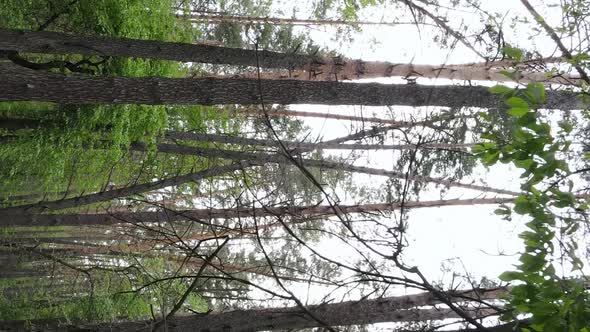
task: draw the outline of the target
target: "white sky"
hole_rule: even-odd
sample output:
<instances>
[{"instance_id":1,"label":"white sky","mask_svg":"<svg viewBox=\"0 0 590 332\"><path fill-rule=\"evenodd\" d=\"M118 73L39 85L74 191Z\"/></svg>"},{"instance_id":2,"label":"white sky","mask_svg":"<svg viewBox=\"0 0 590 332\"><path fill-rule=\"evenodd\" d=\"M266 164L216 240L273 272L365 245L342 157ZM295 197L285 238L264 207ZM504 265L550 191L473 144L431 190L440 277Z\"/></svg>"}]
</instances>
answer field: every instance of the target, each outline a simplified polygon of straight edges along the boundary
<instances>
[{"instance_id":1,"label":"white sky","mask_svg":"<svg viewBox=\"0 0 590 332\"><path fill-rule=\"evenodd\" d=\"M518 251L523 247L517 235L524 229L524 221L516 216L510 223L492 213L498 207L489 205L417 209L411 213L408 237L411 245L404 251L408 263L415 264L432 281L444 280L448 285L453 275L442 268L448 267L462 275L469 273L477 282L483 277L496 279L499 274L512 268L512 264L518 263ZM356 58L404 63L432 64L482 62L475 54L460 44L453 50L442 49L432 41L431 32L423 27L419 34L414 26L403 25L398 27L378 26L365 26L362 33L357 36L354 43L341 45L330 40L330 27L310 31L314 41L351 58ZM487 169L478 166L471 179L485 179L492 187L518 190L520 184L519 173L511 166L500 165ZM321 137L328 139L348 134L350 123L345 121L302 118L312 129L312 137ZM554 44L542 35L530 40L516 32L511 34L507 30L507 40L519 46L540 50L543 55L551 55L555 48ZM517 13L528 16L518 0L483 0L483 6L492 11L498 11L510 15ZM349 107L306 105L295 105L290 108L299 111L324 112L354 115L361 115L361 107ZM371 167L391 169L392 161L392 152L371 152ZM319 247L324 253L337 257L348 251L341 246L325 240ZM379 9L361 16L361 20L386 21L390 13ZM482 197L481 193L452 189L444 198L465 198ZM368 116L386 117L385 108L373 107L364 107L362 114ZM479 17L466 13L452 18L461 20L468 25L480 25ZM421 200L439 199L438 188L422 194ZM356 175L362 183L386 181L384 177L371 177ZM307 288L296 287L297 294L303 298L317 298L320 294L307 294ZM539 10L550 21L559 17L559 13L548 14L548 10ZM378 81L384 83L400 83L400 79L383 79ZM548 8L539 1L531 1L539 8ZM448 82L430 82L428 84L448 84Z\"/></svg>"}]
</instances>

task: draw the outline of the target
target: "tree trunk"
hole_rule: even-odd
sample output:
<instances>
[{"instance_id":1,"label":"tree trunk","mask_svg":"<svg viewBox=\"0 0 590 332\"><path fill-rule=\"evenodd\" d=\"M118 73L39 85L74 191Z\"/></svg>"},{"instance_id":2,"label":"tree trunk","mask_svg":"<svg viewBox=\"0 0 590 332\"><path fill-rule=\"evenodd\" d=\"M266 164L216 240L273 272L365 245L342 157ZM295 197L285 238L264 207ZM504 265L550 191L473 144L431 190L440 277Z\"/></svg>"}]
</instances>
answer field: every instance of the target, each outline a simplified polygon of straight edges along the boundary
<instances>
[{"instance_id":1,"label":"tree trunk","mask_svg":"<svg viewBox=\"0 0 590 332\"><path fill-rule=\"evenodd\" d=\"M216 15L197 13L190 14L180 14L176 17L188 20L195 23L212 24L228 23L239 24L261 24L284 25L305 25L309 26L320 25L347 25L351 26L370 25L395 26L405 24L416 24L411 22L385 22L363 21L330 20L324 19L302 19L288 18L266 17L243 16L225 15Z\"/></svg>"},{"instance_id":2,"label":"tree trunk","mask_svg":"<svg viewBox=\"0 0 590 332\"><path fill-rule=\"evenodd\" d=\"M355 60L342 58L335 58L329 62L322 58L322 65L317 65L311 70L275 70L271 72L250 72L233 76L237 78L242 78L280 80L284 79L310 81L327 81L369 79L388 77L402 77L408 79L424 78L429 79L441 79L469 81L515 82L524 83L538 82L548 84L579 85L581 80L568 74L558 74L547 72L535 72L524 70L516 70L512 68L490 68L481 66L443 65L432 65L410 64ZM504 75L504 71L515 72L514 78Z\"/></svg>"},{"instance_id":3,"label":"tree trunk","mask_svg":"<svg viewBox=\"0 0 590 332\"><path fill-rule=\"evenodd\" d=\"M53 201L48 201L37 203L4 208L0 209L0 217L13 214L32 214L52 210L57 210L81 206L130 196L158 189L182 184L193 181L198 181L206 178L220 175L242 169L248 166L255 165L255 162L245 162L215 167L206 170L168 178L152 182L133 185L119 189L115 189Z\"/></svg>"},{"instance_id":4,"label":"tree trunk","mask_svg":"<svg viewBox=\"0 0 590 332\"><path fill-rule=\"evenodd\" d=\"M271 110L266 113L269 117L291 116L296 117L305 117L351 121L374 123L383 124L404 126L417 125L421 124L418 122L413 122L401 121L390 119L371 117L355 116L339 114L335 114L316 112L281 110ZM236 112L242 114L249 114L264 117L265 113L260 109L245 108L243 109L237 109Z\"/></svg>"},{"instance_id":5,"label":"tree trunk","mask_svg":"<svg viewBox=\"0 0 590 332\"><path fill-rule=\"evenodd\" d=\"M431 305L438 303L437 299L430 293L422 293L413 295L354 301L308 306L304 309L297 307L242 310L226 312L174 317L167 322L165 329L171 332L187 331L204 332L249 332L265 330L281 330L323 327L323 322L329 326L342 326L370 324L384 322L397 322L439 320L458 317L456 313L449 309L444 308L436 309L410 309L417 307ZM22 331L63 331L67 332L82 331L90 332L95 331L153 331L154 321L133 321L108 323L93 325L60 325L58 321L29 321L30 328L22 321L6 321L0 322L0 329L7 332ZM496 299L507 292L503 289L456 292L449 293L449 299L453 302L462 302L469 298L476 300ZM480 317L499 314L495 309L465 309L469 316Z\"/></svg>"},{"instance_id":6,"label":"tree trunk","mask_svg":"<svg viewBox=\"0 0 590 332\"><path fill-rule=\"evenodd\" d=\"M4 226L71 226L94 225L109 225L123 223L145 223L168 222L181 219L206 220L217 218L226 218L249 217L254 215L258 217L269 216L293 216L298 217L327 216L336 214L332 206L302 206L300 207L281 207L249 208L207 209L153 211L145 212L126 212L95 214L11 214L2 213L0 218ZM513 202L513 198L480 198L478 199L459 199L413 202L405 202L403 207L407 209L418 208L487 204L504 204ZM338 213L356 213L386 211L394 211L401 208L401 203L378 203L374 204L350 205L339 205L335 208Z\"/></svg>"},{"instance_id":7,"label":"tree trunk","mask_svg":"<svg viewBox=\"0 0 590 332\"><path fill-rule=\"evenodd\" d=\"M486 192L515 196L520 194L517 192L478 185L461 183L439 178L435 178L426 176L407 174L402 172L358 166L326 160L320 160L296 158L296 161L304 167L319 167L319 168L340 170L355 173L360 173L404 179L411 181L427 183L433 183L449 187L454 187ZM277 153L252 153L236 151L217 149L199 148L174 144L163 144L158 144L159 151L170 153L192 155L213 158L223 158L238 161L246 160L259 164L273 163L282 164L291 164L294 162L285 155ZM133 145L132 149L142 150L146 149L141 145Z\"/></svg>"},{"instance_id":8,"label":"tree trunk","mask_svg":"<svg viewBox=\"0 0 590 332\"><path fill-rule=\"evenodd\" d=\"M152 105L173 104L198 104L202 105L233 104L251 105L264 103L271 104L318 104L341 105L390 105L427 106L496 108L504 106L504 100L499 96L491 94L486 87L470 86L423 86L415 84L391 85L371 83L311 82L288 80L283 81L240 79L179 79L152 77L140 78L70 76L54 73L38 72L9 63L0 63L0 101L41 101L68 104L148 104ZM582 103L573 92L553 91L547 93L547 101L544 107L551 109L583 109Z\"/></svg>"},{"instance_id":9,"label":"tree trunk","mask_svg":"<svg viewBox=\"0 0 590 332\"><path fill-rule=\"evenodd\" d=\"M487 66L442 65L438 66L391 63L376 61L372 62L338 57L323 57L222 47L198 44L177 43L108 37L71 35L62 33L42 31L37 32L0 29L0 50L34 53L74 54L101 56L145 57L157 59L269 68L280 68L293 71L288 75L272 73L266 78L286 78L304 80L333 80L370 78L394 76L472 80L513 81L501 73L501 69L493 69L493 61ZM544 73L529 72L523 71L519 80L523 82L536 81L567 84L575 84L576 79L567 76L550 78Z\"/></svg>"},{"instance_id":10,"label":"tree trunk","mask_svg":"<svg viewBox=\"0 0 590 332\"><path fill-rule=\"evenodd\" d=\"M363 150L396 150L419 149L441 149L465 151L475 144L453 144L435 143L418 145L412 144L389 145L383 144L346 144L322 142L313 143L309 142L281 141L284 146L289 149L306 150L328 149ZM187 132L166 131L166 138L174 140L188 140L198 142L211 142L227 144L262 146L276 148L281 148L279 141L270 139L256 139L231 136L214 134L207 134Z\"/></svg>"},{"instance_id":11,"label":"tree trunk","mask_svg":"<svg viewBox=\"0 0 590 332\"><path fill-rule=\"evenodd\" d=\"M40 121L38 120L25 119L5 118L0 118L0 128L8 130L34 129L40 126Z\"/></svg>"},{"instance_id":12,"label":"tree trunk","mask_svg":"<svg viewBox=\"0 0 590 332\"><path fill-rule=\"evenodd\" d=\"M147 183L70 198L9 207L0 209L0 215L32 214L81 206L90 204L129 196L170 186L177 185L238 170L250 166L263 165L270 163L288 165L294 163L287 156L277 153L253 153L216 149L211 149L160 143L157 148L160 152L198 156L210 158L221 158L233 160L239 162L230 165L217 167L203 171ZM440 178L408 174L402 172L352 165L334 161L297 158L296 161L304 167L314 167L390 177L425 183L432 183L449 187L454 187L486 192L515 196L520 194L517 192L480 185L460 183ZM145 145L137 143L131 145L131 149L139 151L145 151Z\"/></svg>"},{"instance_id":13,"label":"tree trunk","mask_svg":"<svg viewBox=\"0 0 590 332\"><path fill-rule=\"evenodd\" d=\"M486 87L476 86L426 86L411 84L348 83L332 82L308 82L289 80L222 79L208 78L204 79L170 78L161 78L157 77L141 78L70 76L54 73L38 72L9 63L0 63L0 101L41 101L68 104L145 104L154 105L177 104L197 104L202 105L235 104L250 105L263 103L272 104L308 104L381 106L389 105L464 107L498 108L505 104L501 97L491 94ZM547 93L547 101L544 106L550 109L583 109L581 102L573 92L554 91Z\"/></svg>"}]
</instances>

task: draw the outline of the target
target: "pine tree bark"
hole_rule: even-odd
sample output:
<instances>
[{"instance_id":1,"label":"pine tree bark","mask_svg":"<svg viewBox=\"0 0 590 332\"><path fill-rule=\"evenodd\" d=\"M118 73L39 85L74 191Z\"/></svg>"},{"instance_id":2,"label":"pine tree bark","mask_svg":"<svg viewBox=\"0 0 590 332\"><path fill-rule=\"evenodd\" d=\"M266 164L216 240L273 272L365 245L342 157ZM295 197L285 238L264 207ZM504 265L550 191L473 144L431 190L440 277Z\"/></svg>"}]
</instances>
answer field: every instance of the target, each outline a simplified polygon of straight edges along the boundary
<instances>
[{"instance_id":1,"label":"pine tree bark","mask_svg":"<svg viewBox=\"0 0 590 332\"><path fill-rule=\"evenodd\" d=\"M351 83L283 80L227 79L180 79L153 77L143 78L68 76L61 74L35 71L9 63L0 63L0 101L29 101L52 102L67 104L147 104L152 105L175 104L198 104L202 105L233 104L249 105L265 103L270 104L312 104L381 106L387 105L463 107L497 108L504 106L504 101L501 97L491 94L486 87L472 86L425 86L414 84L393 85L373 83ZM544 108L553 109L583 109L582 103L573 92L555 91L547 93Z\"/></svg>"},{"instance_id":2,"label":"pine tree bark","mask_svg":"<svg viewBox=\"0 0 590 332\"><path fill-rule=\"evenodd\" d=\"M180 219L207 220L218 218L242 218L254 216L260 217L269 216L281 216L310 217L335 215L334 207L328 206L301 206L297 207L234 208L220 209L200 209L172 211L126 212L90 214L13 214L1 213L0 218L1 223L6 226L73 226L96 225L109 225L123 223L139 224L146 223L164 223ZM479 199L459 199L413 202L405 202L403 207L407 209L453 206L507 204L512 202L514 198L483 198ZM357 213L387 211L395 211L403 206L399 203L378 203L374 204L350 205L338 205L335 210L339 213Z\"/></svg>"},{"instance_id":3,"label":"pine tree bark","mask_svg":"<svg viewBox=\"0 0 590 332\"><path fill-rule=\"evenodd\" d=\"M302 80L335 80L362 79L397 76L406 77L438 78L464 80L513 81L501 73L504 68L498 68L492 61L483 66L463 65L417 65L374 61L370 62L357 59L349 59L341 57L324 57L256 50L250 50L198 44L179 43L95 36L85 36L43 31L23 31L0 29L0 50L4 50L33 53L75 54L102 56L138 57L180 61L280 69L290 70L288 74L274 73L264 74L262 78L274 79L283 78ZM521 70L517 80L524 83L534 81L565 84L575 84L578 79L564 75L553 77L546 73ZM258 78L256 73L249 77Z\"/></svg>"},{"instance_id":4,"label":"pine tree bark","mask_svg":"<svg viewBox=\"0 0 590 332\"><path fill-rule=\"evenodd\" d=\"M248 105L264 103L273 104L319 104L342 105L391 105L465 107L497 108L503 106L503 101L499 96L493 95L484 87L450 86L392 85L372 83L310 82L287 80L282 81L245 79L176 79L152 77L148 78L131 78L67 76L61 74L37 72L3 62L0 66L0 74L4 78L0 83L0 101L41 101L68 104L197 104L204 105L227 104L237 104ZM555 91L547 93L547 101L544 107L551 109L582 109L582 104L572 92Z\"/></svg>"},{"instance_id":5,"label":"pine tree bark","mask_svg":"<svg viewBox=\"0 0 590 332\"><path fill-rule=\"evenodd\" d=\"M581 80L568 74L561 74L546 72L536 72L509 67L504 68L462 65L431 65L366 61L342 58L317 60L321 65L310 66L311 70L274 70L270 72L249 72L237 75L234 77L257 79L281 80L285 79L309 81L326 81L370 79L389 77L401 77L407 79L416 79L420 78L431 79L442 79L468 81L516 82L521 83L539 82L546 84L579 85ZM513 78L505 75L505 71L514 72Z\"/></svg>"},{"instance_id":6,"label":"pine tree bark","mask_svg":"<svg viewBox=\"0 0 590 332\"><path fill-rule=\"evenodd\" d=\"M30 53L67 54L76 54L92 56L112 56L146 58L187 62L193 62L242 66L250 66L266 68L304 69L306 64L313 61L317 57L303 55L230 48L199 44L180 43L99 36L87 36L45 31L27 31L0 29L0 50L6 50Z\"/></svg>"}]
</instances>

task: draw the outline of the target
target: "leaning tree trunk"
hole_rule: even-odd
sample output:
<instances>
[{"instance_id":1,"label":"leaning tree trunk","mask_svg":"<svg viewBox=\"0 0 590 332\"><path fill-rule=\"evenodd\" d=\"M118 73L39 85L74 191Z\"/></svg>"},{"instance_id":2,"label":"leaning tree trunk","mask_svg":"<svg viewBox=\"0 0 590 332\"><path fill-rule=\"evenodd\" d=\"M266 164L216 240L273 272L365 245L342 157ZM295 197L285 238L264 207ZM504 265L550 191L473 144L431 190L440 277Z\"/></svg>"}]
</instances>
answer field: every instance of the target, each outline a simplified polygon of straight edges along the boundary
<instances>
[{"instance_id":1,"label":"leaning tree trunk","mask_svg":"<svg viewBox=\"0 0 590 332\"><path fill-rule=\"evenodd\" d=\"M372 123L380 124L405 126L416 125L420 125L420 122L414 122L402 121L391 119L372 117L358 116L318 112L299 111L281 110L270 110L265 113L262 109L258 108L257 109L249 108L243 108L235 110L236 113L243 114L254 115L263 117L268 115L270 117L280 117L285 116L304 117L339 120L348 121L352 121Z\"/></svg>"},{"instance_id":2,"label":"leaning tree trunk","mask_svg":"<svg viewBox=\"0 0 590 332\"><path fill-rule=\"evenodd\" d=\"M403 205L399 203L383 203L354 205L322 206L283 207L245 208L207 209L180 210L176 211L171 210L161 211L101 213L93 214L10 214L3 212L0 216L3 225L8 226L72 226L95 225L109 225L123 223L137 224L150 223L163 223L182 219L197 220L201 223L204 221L216 218L225 218L279 216L309 217L334 215L338 212L343 214L399 210ZM409 209L435 207L487 204L501 204L513 202L513 198L481 198L479 199L459 199L413 202L405 202L402 207Z\"/></svg>"},{"instance_id":3,"label":"leaning tree trunk","mask_svg":"<svg viewBox=\"0 0 590 332\"><path fill-rule=\"evenodd\" d=\"M29 101L52 102L67 104L148 104L152 105L175 104L196 104L205 105L228 104L311 104L384 106L389 105L462 107L498 108L504 106L504 100L499 96L491 94L486 87L472 86L425 86L414 84L393 85L372 83L354 83L303 81L286 80L282 81L246 79L179 79L155 77L141 78L70 76L54 73L38 72L9 63L0 63L0 101ZM547 92L547 100L543 108L556 109L583 109L582 103L573 92Z\"/></svg>"},{"instance_id":4,"label":"leaning tree trunk","mask_svg":"<svg viewBox=\"0 0 590 332\"><path fill-rule=\"evenodd\" d=\"M294 149L301 150L333 149L344 150L402 150L425 149L442 149L460 151L465 151L474 145L470 143L457 144L437 143L419 144L421 145L411 144L397 144L393 145L381 144L346 144L319 142L315 143L311 142L283 141L268 139L247 138L224 135L188 132L166 131L165 137L172 140L187 140L197 142L212 142L226 144L262 146L276 148L281 148L281 144L290 150Z\"/></svg>"},{"instance_id":5,"label":"leaning tree trunk","mask_svg":"<svg viewBox=\"0 0 590 332\"><path fill-rule=\"evenodd\" d=\"M431 143L418 145L412 144L397 144L393 145L381 144L344 144L329 142L315 142L280 141L271 139L247 138L227 135L174 131L165 131L165 137L173 141L184 140L199 142L211 142L246 146L248 145L280 148L281 144L289 149L305 150L307 151L321 149L356 150L397 150L420 149L444 149L460 151L465 151L476 143L447 144L449 143ZM41 122L37 120L28 120L5 118L0 120L0 129L14 130L25 129L37 129L41 127ZM382 123L392 123L407 126L413 125L418 126L428 124L430 121L410 122L401 122L400 121L385 121ZM10 200L25 200L34 197L38 197L38 195L22 195L20 196L12 196ZM289 112L290 114L280 112L281 115L294 115L307 112ZM61 192L62 197L67 193Z\"/></svg>"},{"instance_id":6,"label":"leaning tree trunk","mask_svg":"<svg viewBox=\"0 0 590 332\"><path fill-rule=\"evenodd\" d=\"M180 154L199 156L211 158L223 158L238 161L248 161L258 165L270 163L282 164L284 165L296 163L304 167L314 167L326 169L334 169L354 173L358 173L390 177L425 183L432 183L449 187L461 188L484 192L491 192L499 194L515 196L519 195L520 193L512 191L485 186L457 182L440 178L436 178L427 176L407 174L403 172L352 165L344 163L327 160L321 160L297 158L292 159L282 154L276 153L252 153L228 150L218 149L199 148L174 144L168 144L162 143L158 145L158 151L162 152ZM131 148L141 151L145 150L144 145L132 145Z\"/></svg>"},{"instance_id":7,"label":"leaning tree trunk","mask_svg":"<svg viewBox=\"0 0 590 332\"><path fill-rule=\"evenodd\" d=\"M35 53L76 54L102 56L144 57L157 59L270 68L281 68L291 71L290 75L271 73L267 78L286 78L306 80L318 80L355 79L393 76L473 80L513 81L501 73L502 68L495 68L493 61L485 66L438 65L440 66L405 64L376 61L372 62L338 57L324 57L231 48L198 44L177 43L107 37L71 35L62 33L41 31L37 32L0 29L0 50ZM566 76L550 77L545 73L529 72L522 70L519 79L523 82L538 81L547 81L551 83L574 84L578 80Z\"/></svg>"},{"instance_id":8,"label":"leaning tree trunk","mask_svg":"<svg viewBox=\"0 0 590 332\"><path fill-rule=\"evenodd\" d=\"M427 176L407 174L403 172L359 166L326 160L304 159L300 158L292 159L282 154L276 153L252 153L227 150L200 148L163 143L157 145L159 151L162 152L214 158L230 159L238 162L230 165L217 167L203 171L147 183L70 198L9 207L0 209L0 216L31 214L76 207L125 197L169 186L181 184L231 172L250 166L259 166L272 163L287 165L297 162L303 167L313 167L396 178L423 183L431 183L448 187L462 188L472 190L514 196L518 196L519 192L479 185L457 182L441 178L436 178ZM131 149L139 151L146 151L145 145L140 144L132 144Z\"/></svg>"},{"instance_id":9,"label":"leaning tree trunk","mask_svg":"<svg viewBox=\"0 0 590 332\"><path fill-rule=\"evenodd\" d=\"M286 116L315 118L341 120L346 121L354 121L366 123L371 123L389 125L396 125L400 127L407 127L424 125L432 122L432 120L416 121L402 121L391 119L372 117L358 116L339 114L316 112L281 110L272 110L265 112L259 108L239 108L234 110L229 110L230 114L243 114L263 117L267 115L270 117L282 117ZM0 118L0 128L13 131L17 130L32 129L38 129L41 125L41 120L6 118Z\"/></svg>"},{"instance_id":10,"label":"leaning tree trunk","mask_svg":"<svg viewBox=\"0 0 590 332\"><path fill-rule=\"evenodd\" d=\"M405 79L418 79L416 78L459 80L464 81L485 81L526 83L537 82L548 84L579 85L581 80L568 74L560 74L548 72L536 72L526 69L461 65L429 65L405 63L395 63L375 61L365 61L356 59L336 58L327 59L323 58L307 70L300 69L278 70L262 72L247 72L234 76L239 78L270 79L278 80L285 79L310 81L324 81L370 79L389 77L401 77ZM514 75L510 76L505 75L506 71L510 72L514 71Z\"/></svg>"},{"instance_id":11,"label":"leaning tree trunk","mask_svg":"<svg viewBox=\"0 0 590 332\"><path fill-rule=\"evenodd\" d=\"M415 24L410 22L386 22L364 21L331 20L323 19L302 19L288 18L266 17L243 16L225 15L217 15L205 14L197 12L195 12L188 14L178 14L177 17L188 20L195 23L212 24L228 23L235 24L261 24L284 25L302 25L306 26L323 25L333 25L331 26L342 25L354 26L365 25L396 26L403 24Z\"/></svg>"},{"instance_id":12,"label":"leaning tree trunk","mask_svg":"<svg viewBox=\"0 0 590 332\"><path fill-rule=\"evenodd\" d=\"M0 209L0 217L13 214L29 214L76 207L127 197L171 186L175 186L194 181L198 181L203 179L233 172L244 168L250 166L259 164L252 162L243 162L241 163L235 163L228 165L215 167L201 171L177 176L146 183L132 185L122 188L103 191L91 194L81 195L76 197L17 206L4 208Z\"/></svg>"},{"instance_id":13,"label":"leaning tree trunk","mask_svg":"<svg viewBox=\"0 0 590 332\"><path fill-rule=\"evenodd\" d=\"M458 318L458 314L447 308L433 309L411 309L416 307L432 305L440 302L430 292L413 295L325 304L313 306L243 310L237 310L228 312L177 316L170 319L157 330L175 332L183 331L206 332L250 332L266 330L277 330L298 329L329 326L344 326L370 324L384 322L399 322L437 320ZM57 321L8 321L0 322L0 329L7 332L22 331L61 331L68 332L81 331L92 332L113 331L153 331L157 323L153 321L135 321L119 322L90 325L62 325ZM497 299L507 292L503 289L487 291L451 292L448 297L449 302L468 302L471 298L475 303L487 299ZM467 308L464 313L475 318L499 314L497 310L489 309L476 310Z\"/></svg>"}]
</instances>

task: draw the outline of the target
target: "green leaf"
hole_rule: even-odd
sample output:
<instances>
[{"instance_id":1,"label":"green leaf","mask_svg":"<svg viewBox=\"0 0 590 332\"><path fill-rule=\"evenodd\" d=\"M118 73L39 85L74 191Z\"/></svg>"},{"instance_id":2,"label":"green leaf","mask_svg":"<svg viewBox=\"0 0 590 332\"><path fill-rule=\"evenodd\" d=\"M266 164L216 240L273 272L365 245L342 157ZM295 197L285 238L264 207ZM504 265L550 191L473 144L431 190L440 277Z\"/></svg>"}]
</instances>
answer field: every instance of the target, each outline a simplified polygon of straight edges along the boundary
<instances>
[{"instance_id":1,"label":"green leaf","mask_svg":"<svg viewBox=\"0 0 590 332\"><path fill-rule=\"evenodd\" d=\"M519 117L519 118L527 114L530 110L531 109L525 108L521 108L513 107L508 110L508 112L509 114L515 117Z\"/></svg>"},{"instance_id":2,"label":"green leaf","mask_svg":"<svg viewBox=\"0 0 590 332\"><path fill-rule=\"evenodd\" d=\"M533 255L525 253L521 255L520 259L519 259L522 263L520 266L523 271L539 271L542 269L546 262L545 263L545 258L541 255Z\"/></svg>"},{"instance_id":3,"label":"green leaf","mask_svg":"<svg viewBox=\"0 0 590 332\"><path fill-rule=\"evenodd\" d=\"M503 50L504 54L509 58L518 61L522 61L524 57L524 54L522 50L521 49L508 46L507 46L503 48Z\"/></svg>"},{"instance_id":4,"label":"green leaf","mask_svg":"<svg viewBox=\"0 0 590 332\"><path fill-rule=\"evenodd\" d=\"M570 133L573 129L573 124L567 121L560 121L559 123L559 127L566 133Z\"/></svg>"},{"instance_id":5,"label":"green leaf","mask_svg":"<svg viewBox=\"0 0 590 332\"><path fill-rule=\"evenodd\" d=\"M559 208L563 208L571 206L573 206L575 202L575 197L572 193L568 192L564 192L557 190L553 192L556 196L556 201L554 205Z\"/></svg>"},{"instance_id":6,"label":"green leaf","mask_svg":"<svg viewBox=\"0 0 590 332\"><path fill-rule=\"evenodd\" d=\"M528 170L535 164L534 160L530 159L526 159L522 160L514 160L514 162L515 166Z\"/></svg>"},{"instance_id":7,"label":"green leaf","mask_svg":"<svg viewBox=\"0 0 590 332\"><path fill-rule=\"evenodd\" d=\"M541 104L545 102L545 87L540 83L529 83L525 91L526 94L533 103L537 104Z\"/></svg>"},{"instance_id":8,"label":"green leaf","mask_svg":"<svg viewBox=\"0 0 590 332\"><path fill-rule=\"evenodd\" d=\"M471 149L473 153L481 153L487 150L487 148L482 144L475 144Z\"/></svg>"},{"instance_id":9,"label":"green leaf","mask_svg":"<svg viewBox=\"0 0 590 332\"><path fill-rule=\"evenodd\" d=\"M525 108L530 109L530 107L528 103L523 99L518 97L511 97L505 102L512 107L519 108Z\"/></svg>"},{"instance_id":10,"label":"green leaf","mask_svg":"<svg viewBox=\"0 0 590 332\"><path fill-rule=\"evenodd\" d=\"M523 275L521 272L511 271L507 271L500 274L500 276L498 278L503 281L506 282L517 280L523 280Z\"/></svg>"},{"instance_id":11,"label":"green leaf","mask_svg":"<svg viewBox=\"0 0 590 332\"><path fill-rule=\"evenodd\" d=\"M511 88L501 85L497 85L490 88L489 89L490 93L495 94L507 95L512 94L515 90Z\"/></svg>"},{"instance_id":12,"label":"green leaf","mask_svg":"<svg viewBox=\"0 0 590 332\"><path fill-rule=\"evenodd\" d=\"M490 166L494 164L498 161L500 155L500 151L495 151L491 150L493 151L489 151L483 156L482 161L484 165Z\"/></svg>"},{"instance_id":13,"label":"green leaf","mask_svg":"<svg viewBox=\"0 0 590 332\"><path fill-rule=\"evenodd\" d=\"M494 211L494 213L497 215L509 215L511 214L511 210L507 208L499 208Z\"/></svg>"},{"instance_id":14,"label":"green leaf","mask_svg":"<svg viewBox=\"0 0 590 332\"><path fill-rule=\"evenodd\" d=\"M514 211L519 214L527 214L531 212L532 210L532 205L528 200L526 197L521 195L515 199L515 202Z\"/></svg>"},{"instance_id":15,"label":"green leaf","mask_svg":"<svg viewBox=\"0 0 590 332\"><path fill-rule=\"evenodd\" d=\"M512 80L516 81L517 79L517 73L515 72L505 70L501 70L499 73L511 79Z\"/></svg>"}]
</instances>

